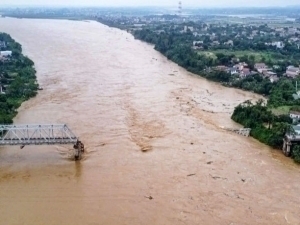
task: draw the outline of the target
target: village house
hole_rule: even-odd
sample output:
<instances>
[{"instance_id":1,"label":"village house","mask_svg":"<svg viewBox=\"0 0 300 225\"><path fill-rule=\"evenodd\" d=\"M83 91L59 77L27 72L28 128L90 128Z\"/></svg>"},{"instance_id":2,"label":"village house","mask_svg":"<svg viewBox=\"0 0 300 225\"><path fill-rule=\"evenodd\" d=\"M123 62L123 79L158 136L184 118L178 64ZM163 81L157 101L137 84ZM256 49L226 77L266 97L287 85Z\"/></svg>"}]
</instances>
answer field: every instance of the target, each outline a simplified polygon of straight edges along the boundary
<instances>
[{"instance_id":1,"label":"village house","mask_svg":"<svg viewBox=\"0 0 300 225\"><path fill-rule=\"evenodd\" d=\"M5 57L13 56L12 55L12 51L0 51L0 56Z\"/></svg>"},{"instance_id":2,"label":"village house","mask_svg":"<svg viewBox=\"0 0 300 225\"><path fill-rule=\"evenodd\" d=\"M263 35L261 36L268 34L264 31L259 31L260 35Z\"/></svg>"},{"instance_id":3,"label":"village house","mask_svg":"<svg viewBox=\"0 0 300 225\"><path fill-rule=\"evenodd\" d=\"M298 67L290 66L288 68L287 66L286 75L287 77L294 78L300 74L300 69Z\"/></svg>"},{"instance_id":4,"label":"village house","mask_svg":"<svg viewBox=\"0 0 300 225\"><path fill-rule=\"evenodd\" d=\"M205 25L202 29L202 31L207 31L209 27L209 25Z\"/></svg>"},{"instance_id":5,"label":"village house","mask_svg":"<svg viewBox=\"0 0 300 225\"><path fill-rule=\"evenodd\" d=\"M279 28L275 28L275 31L278 32L284 32L284 28L280 27Z\"/></svg>"},{"instance_id":6,"label":"village house","mask_svg":"<svg viewBox=\"0 0 300 225\"><path fill-rule=\"evenodd\" d=\"M239 63L233 66L233 67L237 69L238 73L239 72L241 71L245 68L249 66L244 62L240 62L242 63Z\"/></svg>"},{"instance_id":7,"label":"village house","mask_svg":"<svg viewBox=\"0 0 300 225\"><path fill-rule=\"evenodd\" d=\"M227 72L228 71L228 67L223 65L218 65L220 66L216 66L216 70L220 71L224 71Z\"/></svg>"},{"instance_id":8,"label":"village house","mask_svg":"<svg viewBox=\"0 0 300 225\"><path fill-rule=\"evenodd\" d=\"M279 79L280 78L276 75L273 75L269 77L270 82L273 83L278 81Z\"/></svg>"},{"instance_id":9,"label":"village house","mask_svg":"<svg viewBox=\"0 0 300 225\"><path fill-rule=\"evenodd\" d=\"M203 46L193 46L192 49L197 50L203 50Z\"/></svg>"},{"instance_id":10,"label":"village house","mask_svg":"<svg viewBox=\"0 0 300 225\"><path fill-rule=\"evenodd\" d=\"M230 41L224 42L224 45L233 46L234 44L232 40L228 40Z\"/></svg>"},{"instance_id":11,"label":"village house","mask_svg":"<svg viewBox=\"0 0 300 225\"><path fill-rule=\"evenodd\" d=\"M203 45L202 47L203 43L203 41L193 41L193 47L191 47L195 50L203 49Z\"/></svg>"},{"instance_id":12,"label":"village house","mask_svg":"<svg viewBox=\"0 0 300 225\"><path fill-rule=\"evenodd\" d=\"M276 82L279 80L279 79L276 73L273 72L268 70L264 70L262 73L262 75L264 78L268 78L269 79L271 83Z\"/></svg>"},{"instance_id":13,"label":"village house","mask_svg":"<svg viewBox=\"0 0 300 225\"><path fill-rule=\"evenodd\" d=\"M0 41L0 48L6 48L6 42L2 41Z\"/></svg>"},{"instance_id":14,"label":"village house","mask_svg":"<svg viewBox=\"0 0 300 225\"><path fill-rule=\"evenodd\" d=\"M298 32L297 28L289 28L288 30L288 34L291 35L295 35L297 32L298 34Z\"/></svg>"},{"instance_id":15,"label":"village house","mask_svg":"<svg viewBox=\"0 0 300 225\"><path fill-rule=\"evenodd\" d=\"M0 94L5 94L3 86L0 84Z\"/></svg>"},{"instance_id":16,"label":"village house","mask_svg":"<svg viewBox=\"0 0 300 225\"><path fill-rule=\"evenodd\" d=\"M185 33L189 31L192 32L194 32L194 27L190 26L184 26L183 32Z\"/></svg>"},{"instance_id":17,"label":"village house","mask_svg":"<svg viewBox=\"0 0 300 225\"><path fill-rule=\"evenodd\" d=\"M267 70L267 65L264 63L255 63L254 68L260 73L261 73L265 70Z\"/></svg>"},{"instance_id":18,"label":"village house","mask_svg":"<svg viewBox=\"0 0 300 225\"><path fill-rule=\"evenodd\" d=\"M220 43L219 41L213 41L212 44L213 46L217 46L221 44Z\"/></svg>"},{"instance_id":19,"label":"village house","mask_svg":"<svg viewBox=\"0 0 300 225\"><path fill-rule=\"evenodd\" d=\"M290 111L289 114L290 118L293 119L293 122L299 121L300 117L300 112L296 111Z\"/></svg>"},{"instance_id":20,"label":"village house","mask_svg":"<svg viewBox=\"0 0 300 225\"><path fill-rule=\"evenodd\" d=\"M139 28L144 26L146 25L142 23L140 24L133 24L134 27L139 27Z\"/></svg>"},{"instance_id":21,"label":"village house","mask_svg":"<svg viewBox=\"0 0 300 225\"><path fill-rule=\"evenodd\" d=\"M238 74L238 72L236 68L234 67L230 68L229 69L228 71L231 75Z\"/></svg>"},{"instance_id":22,"label":"village house","mask_svg":"<svg viewBox=\"0 0 300 225\"><path fill-rule=\"evenodd\" d=\"M243 68L240 72L240 77L243 78L247 77L247 76L251 75L251 72L249 68Z\"/></svg>"},{"instance_id":23,"label":"village house","mask_svg":"<svg viewBox=\"0 0 300 225\"><path fill-rule=\"evenodd\" d=\"M0 82L0 94L5 94L4 87Z\"/></svg>"},{"instance_id":24,"label":"village house","mask_svg":"<svg viewBox=\"0 0 300 225\"><path fill-rule=\"evenodd\" d=\"M293 37L289 39L289 42L296 42L300 40L298 37Z\"/></svg>"},{"instance_id":25,"label":"village house","mask_svg":"<svg viewBox=\"0 0 300 225\"><path fill-rule=\"evenodd\" d=\"M272 46L277 46L275 47L281 49L285 47L284 43L281 41L275 41L277 42L272 42Z\"/></svg>"},{"instance_id":26,"label":"village house","mask_svg":"<svg viewBox=\"0 0 300 225\"><path fill-rule=\"evenodd\" d=\"M294 94L293 95L294 100L296 100L300 99L300 91L298 91Z\"/></svg>"},{"instance_id":27,"label":"village house","mask_svg":"<svg viewBox=\"0 0 300 225\"><path fill-rule=\"evenodd\" d=\"M0 61L3 62L11 60L7 57L3 56L2 56L0 53Z\"/></svg>"},{"instance_id":28,"label":"village house","mask_svg":"<svg viewBox=\"0 0 300 225\"><path fill-rule=\"evenodd\" d=\"M193 41L193 46L199 46L203 44L205 42L201 41Z\"/></svg>"},{"instance_id":29,"label":"village house","mask_svg":"<svg viewBox=\"0 0 300 225\"><path fill-rule=\"evenodd\" d=\"M203 35L198 33L199 32L193 32L193 36L197 37L201 37Z\"/></svg>"},{"instance_id":30,"label":"village house","mask_svg":"<svg viewBox=\"0 0 300 225\"><path fill-rule=\"evenodd\" d=\"M279 49L283 49L285 46L283 42L281 41L274 41L276 42L269 43L265 43L265 45L270 46L274 46Z\"/></svg>"},{"instance_id":31,"label":"village house","mask_svg":"<svg viewBox=\"0 0 300 225\"><path fill-rule=\"evenodd\" d=\"M269 70L264 70L262 73L264 77L268 77L277 75L277 74Z\"/></svg>"}]
</instances>

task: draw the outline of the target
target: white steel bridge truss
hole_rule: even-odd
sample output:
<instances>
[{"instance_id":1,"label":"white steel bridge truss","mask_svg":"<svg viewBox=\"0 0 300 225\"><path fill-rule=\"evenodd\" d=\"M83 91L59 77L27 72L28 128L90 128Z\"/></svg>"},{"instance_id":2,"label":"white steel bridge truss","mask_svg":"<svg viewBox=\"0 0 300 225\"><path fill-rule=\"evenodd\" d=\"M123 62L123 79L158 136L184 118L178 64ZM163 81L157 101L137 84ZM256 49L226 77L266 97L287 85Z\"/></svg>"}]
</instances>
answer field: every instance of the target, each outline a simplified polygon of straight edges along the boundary
<instances>
[{"instance_id":1,"label":"white steel bridge truss","mask_svg":"<svg viewBox=\"0 0 300 225\"><path fill-rule=\"evenodd\" d=\"M0 145L41 145L46 144L50 145L61 144L77 144L78 138L74 134L68 127L67 125L63 124L56 124L54 125L0 125Z\"/></svg>"},{"instance_id":2,"label":"white steel bridge truss","mask_svg":"<svg viewBox=\"0 0 300 225\"><path fill-rule=\"evenodd\" d=\"M21 145L21 149L26 145L42 145L46 144L50 145L65 144L73 144L75 160L81 159L81 156L84 151L84 145L74 134L68 127L66 124L57 124L53 125L0 125L0 146L7 145Z\"/></svg>"}]
</instances>

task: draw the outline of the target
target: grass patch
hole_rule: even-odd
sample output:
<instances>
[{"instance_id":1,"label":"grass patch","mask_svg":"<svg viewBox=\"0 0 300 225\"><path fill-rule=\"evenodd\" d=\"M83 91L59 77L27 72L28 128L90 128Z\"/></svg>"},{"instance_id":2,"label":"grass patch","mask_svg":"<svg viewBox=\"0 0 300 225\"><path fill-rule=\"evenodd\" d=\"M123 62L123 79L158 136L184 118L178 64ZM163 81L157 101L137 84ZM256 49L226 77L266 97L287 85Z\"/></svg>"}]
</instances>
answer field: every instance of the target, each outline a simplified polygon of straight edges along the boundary
<instances>
[{"instance_id":1,"label":"grass patch","mask_svg":"<svg viewBox=\"0 0 300 225\"><path fill-rule=\"evenodd\" d=\"M291 26L296 28L300 28L300 24L295 22L295 23L273 23L268 24L269 27L274 28L290 27L291 27Z\"/></svg>"},{"instance_id":2,"label":"grass patch","mask_svg":"<svg viewBox=\"0 0 300 225\"><path fill-rule=\"evenodd\" d=\"M290 108L293 106L279 106L281 107L273 108L271 110L273 114L278 116L281 115L288 115L290 111Z\"/></svg>"},{"instance_id":3,"label":"grass patch","mask_svg":"<svg viewBox=\"0 0 300 225\"><path fill-rule=\"evenodd\" d=\"M208 58L211 58L215 60L216 58L217 60L217 57L214 52L206 51L198 51L198 54L203 55Z\"/></svg>"},{"instance_id":4,"label":"grass patch","mask_svg":"<svg viewBox=\"0 0 300 225\"><path fill-rule=\"evenodd\" d=\"M18 73L16 72L8 72L9 77L14 78L18 76Z\"/></svg>"},{"instance_id":5,"label":"grass patch","mask_svg":"<svg viewBox=\"0 0 300 225\"><path fill-rule=\"evenodd\" d=\"M245 55L249 56L252 55L255 57L255 61L257 62L261 62L263 57L264 58L267 60L275 61L274 60L273 53L267 52L260 52L248 50L242 50L238 51L221 49L220 50L202 51L198 51L198 54L203 54L207 57L214 58L212 59L217 59L216 55L217 53L221 53L225 55L229 55L233 54L237 57L239 58Z\"/></svg>"}]
</instances>

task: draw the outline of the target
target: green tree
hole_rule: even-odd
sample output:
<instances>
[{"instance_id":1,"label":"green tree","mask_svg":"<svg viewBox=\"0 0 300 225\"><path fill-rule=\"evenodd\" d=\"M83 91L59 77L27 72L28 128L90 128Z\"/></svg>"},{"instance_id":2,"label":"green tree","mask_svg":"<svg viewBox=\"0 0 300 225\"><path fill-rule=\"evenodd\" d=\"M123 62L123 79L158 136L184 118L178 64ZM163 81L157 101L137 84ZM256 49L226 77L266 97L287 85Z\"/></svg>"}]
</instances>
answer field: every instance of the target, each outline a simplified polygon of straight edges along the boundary
<instances>
[{"instance_id":1,"label":"green tree","mask_svg":"<svg viewBox=\"0 0 300 225\"><path fill-rule=\"evenodd\" d=\"M293 147L292 150L292 157L296 163L300 163L300 145L297 145Z\"/></svg>"}]
</instances>

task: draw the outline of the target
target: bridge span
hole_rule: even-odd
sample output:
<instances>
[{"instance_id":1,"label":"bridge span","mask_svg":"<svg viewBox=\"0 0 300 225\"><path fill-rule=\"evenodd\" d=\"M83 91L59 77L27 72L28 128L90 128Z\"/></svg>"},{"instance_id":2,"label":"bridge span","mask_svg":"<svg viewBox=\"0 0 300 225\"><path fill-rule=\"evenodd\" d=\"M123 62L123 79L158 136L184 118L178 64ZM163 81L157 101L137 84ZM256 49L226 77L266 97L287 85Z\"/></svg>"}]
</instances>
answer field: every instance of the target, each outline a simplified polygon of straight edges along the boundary
<instances>
[{"instance_id":1,"label":"bridge span","mask_svg":"<svg viewBox=\"0 0 300 225\"><path fill-rule=\"evenodd\" d=\"M32 124L28 125L0 125L0 145L20 145L22 149L26 145L52 145L73 144L75 160L81 159L82 154L84 151L84 146L82 142L74 134L66 124Z\"/></svg>"}]
</instances>

